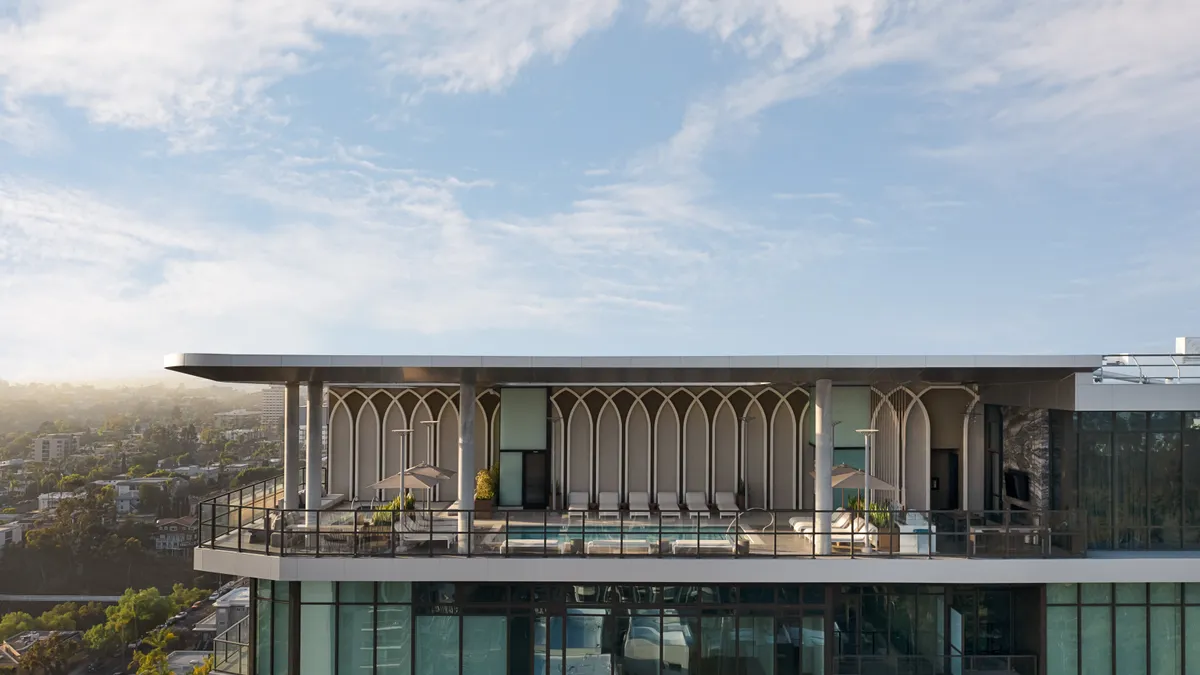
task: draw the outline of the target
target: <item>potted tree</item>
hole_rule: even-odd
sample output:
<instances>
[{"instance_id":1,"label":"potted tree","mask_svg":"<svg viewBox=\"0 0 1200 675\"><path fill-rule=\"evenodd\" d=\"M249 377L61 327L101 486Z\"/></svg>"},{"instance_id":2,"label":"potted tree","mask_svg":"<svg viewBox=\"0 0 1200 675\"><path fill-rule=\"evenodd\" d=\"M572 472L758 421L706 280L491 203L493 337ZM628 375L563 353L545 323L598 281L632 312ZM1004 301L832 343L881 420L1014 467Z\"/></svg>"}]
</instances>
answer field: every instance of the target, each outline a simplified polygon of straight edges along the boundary
<instances>
[{"instance_id":1,"label":"potted tree","mask_svg":"<svg viewBox=\"0 0 1200 675\"><path fill-rule=\"evenodd\" d=\"M746 487L744 479L739 479L737 486L737 490L735 495L736 503L738 510L741 511L746 508Z\"/></svg>"},{"instance_id":2,"label":"potted tree","mask_svg":"<svg viewBox=\"0 0 1200 675\"><path fill-rule=\"evenodd\" d=\"M477 473L475 490L474 509L477 516L489 517L493 514L498 478L498 465L494 465L490 468L481 470Z\"/></svg>"},{"instance_id":3,"label":"potted tree","mask_svg":"<svg viewBox=\"0 0 1200 675\"><path fill-rule=\"evenodd\" d=\"M877 540L876 549L881 552L894 553L899 552L899 529L895 522L895 515L893 506L888 502L871 502L869 515L870 521L877 531Z\"/></svg>"}]
</instances>

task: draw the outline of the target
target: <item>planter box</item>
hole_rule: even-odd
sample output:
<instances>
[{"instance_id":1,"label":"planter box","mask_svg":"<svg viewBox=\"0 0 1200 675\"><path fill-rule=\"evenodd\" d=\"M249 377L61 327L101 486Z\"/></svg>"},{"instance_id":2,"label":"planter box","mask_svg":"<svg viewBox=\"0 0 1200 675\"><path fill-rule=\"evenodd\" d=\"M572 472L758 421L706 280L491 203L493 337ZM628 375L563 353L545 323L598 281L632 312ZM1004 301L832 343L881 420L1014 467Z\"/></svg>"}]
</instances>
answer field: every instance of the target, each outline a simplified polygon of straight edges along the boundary
<instances>
[{"instance_id":1,"label":"planter box","mask_svg":"<svg viewBox=\"0 0 1200 675\"><path fill-rule=\"evenodd\" d=\"M894 553L898 553L900 548L900 534L898 528L894 527L879 531L877 535L877 542L876 547L879 552Z\"/></svg>"},{"instance_id":2,"label":"planter box","mask_svg":"<svg viewBox=\"0 0 1200 675\"><path fill-rule=\"evenodd\" d=\"M475 515L481 517L492 517L494 510L494 499L483 500L476 498L474 501L474 507Z\"/></svg>"}]
</instances>

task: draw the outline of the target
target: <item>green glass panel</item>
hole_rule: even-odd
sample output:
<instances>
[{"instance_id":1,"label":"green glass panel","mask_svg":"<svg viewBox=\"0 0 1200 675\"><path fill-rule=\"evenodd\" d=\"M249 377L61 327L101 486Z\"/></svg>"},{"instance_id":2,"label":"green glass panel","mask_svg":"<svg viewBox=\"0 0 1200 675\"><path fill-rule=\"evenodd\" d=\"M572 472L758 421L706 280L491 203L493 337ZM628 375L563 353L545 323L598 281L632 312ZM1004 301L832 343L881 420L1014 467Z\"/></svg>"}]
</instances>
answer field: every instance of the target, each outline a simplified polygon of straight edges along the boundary
<instances>
[{"instance_id":1,"label":"green glass panel","mask_svg":"<svg viewBox=\"0 0 1200 675\"><path fill-rule=\"evenodd\" d=\"M412 607L407 605L380 605L377 609L377 624L375 630L376 650L376 666L375 675L410 675L412 668L411 639L412 631ZM384 588L389 585L408 586L408 583L385 584L380 585L381 600L384 594ZM398 589L391 589L394 596L398 593ZM501 669L505 662L501 661Z\"/></svg>"},{"instance_id":2,"label":"green glass panel","mask_svg":"<svg viewBox=\"0 0 1200 675\"><path fill-rule=\"evenodd\" d=\"M1102 606L1082 606L1081 611L1081 674L1086 675L1112 675L1113 641L1112 608Z\"/></svg>"},{"instance_id":3,"label":"green glass panel","mask_svg":"<svg viewBox=\"0 0 1200 675\"><path fill-rule=\"evenodd\" d=\"M459 675L459 616L418 616L416 626L416 675Z\"/></svg>"},{"instance_id":4,"label":"green glass panel","mask_svg":"<svg viewBox=\"0 0 1200 675\"><path fill-rule=\"evenodd\" d=\"M1178 604L1180 601L1180 584L1176 583L1152 583L1150 586L1150 602L1156 604Z\"/></svg>"},{"instance_id":5,"label":"green glass panel","mask_svg":"<svg viewBox=\"0 0 1200 675\"><path fill-rule=\"evenodd\" d=\"M1120 675L1147 675L1147 655L1148 641L1146 619L1146 607L1117 607L1116 624L1120 629L1114 632L1115 640L1116 672Z\"/></svg>"},{"instance_id":6,"label":"green glass panel","mask_svg":"<svg viewBox=\"0 0 1200 675\"><path fill-rule=\"evenodd\" d=\"M374 609L366 605L340 605L338 619L337 651L338 675L369 675L373 674L375 649L374 638Z\"/></svg>"},{"instance_id":7,"label":"green glass panel","mask_svg":"<svg viewBox=\"0 0 1200 675\"><path fill-rule=\"evenodd\" d=\"M1181 624L1179 607L1150 607L1150 633L1152 642L1150 646L1150 675L1174 675L1181 672Z\"/></svg>"},{"instance_id":8,"label":"green glass panel","mask_svg":"<svg viewBox=\"0 0 1200 675\"><path fill-rule=\"evenodd\" d=\"M1190 636L1184 647L1185 653L1186 675L1200 675L1200 640ZM1184 609L1185 629L1191 632L1200 631L1200 606L1189 606Z\"/></svg>"},{"instance_id":9,"label":"green glass panel","mask_svg":"<svg viewBox=\"0 0 1200 675\"><path fill-rule=\"evenodd\" d=\"M1052 606L1047 608L1047 675L1079 675L1079 639L1077 606Z\"/></svg>"},{"instance_id":10,"label":"green glass panel","mask_svg":"<svg viewBox=\"0 0 1200 675\"><path fill-rule=\"evenodd\" d=\"M338 586L339 599L341 603L374 603L374 582L340 582Z\"/></svg>"},{"instance_id":11,"label":"green glass panel","mask_svg":"<svg viewBox=\"0 0 1200 675\"><path fill-rule=\"evenodd\" d=\"M462 675L506 675L507 653L507 618L503 616L465 616L463 620L463 652ZM655 664L657 664L657 646L655 646Z\"/></svg>"},{"instance_id":12,"label":"green glass panel","mask_svg":"<svg viewBox=\"0 0 1200 675\"><path fill-rule=\"evenodd\" d=\"M1116 600L1118 604L1146 604L1146 584L1142 583L1123 583L1121 584L1116 584Z\"/></svg>"},{"instance_id":13,"label":"green glass panel","mask_svg":"<svg viewBox=\"0 0 1200 675\"><path fill-rule=\"evenodd\" d=\"M1074 605L1078 603L1078 589L1080 587L1076 584L1048 584L1046 589L1047 597L1047 603L1052 605L1059 604L1067 604Z\"/></svg>"},{"instance_id":14,"label":"green glass panel","mask_svg":"<svg viewBox=\"0 0 1200 675\"><path fill-rule=\"evenodd\" d=\"M1083 584L1081 587L1082 603L1087 604L1108 604L1112 602L1112 584Z\"/></svg>"}]
</instances>

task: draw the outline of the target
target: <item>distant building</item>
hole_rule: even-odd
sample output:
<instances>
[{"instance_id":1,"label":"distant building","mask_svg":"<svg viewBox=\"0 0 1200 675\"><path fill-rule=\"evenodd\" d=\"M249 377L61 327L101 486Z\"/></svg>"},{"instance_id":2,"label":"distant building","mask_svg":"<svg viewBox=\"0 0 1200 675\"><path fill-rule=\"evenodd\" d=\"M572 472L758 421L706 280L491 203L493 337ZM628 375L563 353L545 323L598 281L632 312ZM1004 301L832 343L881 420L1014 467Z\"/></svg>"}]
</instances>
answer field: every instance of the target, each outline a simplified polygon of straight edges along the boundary
<instances>
[{"instance_id":1,"label":"distant building","mask_svg":"<svg viewBox=\"0 0 1200 675\"><path fill-rule=\"evenodd\" d=\"M267 429L268 433L274 435L283 420L284 408L285 387L281 385L274 385L262 390L260 422L263 427Z\"/></svg>"},{"instance_id":2,"label":"distant building","mask_svg":"<svg viewBox=\"0 0 1200 675\"><path fill-rule=\"evenodd\" d=\"M10 637L0 645L0 671L11 672L18 671L22 657L36 643L54 636L59 635L77 643L79 648L71 660L69 665L77 664L86 658L82 635L81 631L26 631Z\"/></svg>"},{"instance_id":3,"label":"distant building","mask_svg":"<svg viewBox=\"0 0 1200 675\"><path fill-rule=\"evenodd\" d=\"M236 410L218 413L214 415L215 426L219 429L252 429L261 423L262 414L258 411L243 409ZM282 414L282 399L280 399L280 414Z\"/></svg>"},{"instance_id":4,"label":"distant building","mask_svg":"<svg viewBox=\"0 0 1200 675\"><path fill-rule=\"evenodd\" d=\"M250 598L250 588L246 586L241 586L233 589L218 598L213 604L215 611L215 629L216 635L220 635L249 614Z\"/></svg>"},{"instance_id":5,"label":"distant building","mask_svg":"<svg viewBox=\"0 0 1200 675\"><path fill-rule=\"evenodd\" d=\"M188 553L197 543L196 517L186 516L180 518L160 519L156 521L155 547L158 552L166 554L182 555Z\"/></svg>"},{"instance_id":6,"label":"distant building","mask_svg":"<svg viewBox=\"0 0 1200 675\"><path fill-rule=\"evenodd\" d=\"M21 522L8 522L10 523L0 524L0 555L5 547L13 544L17 544L21 542L24 528Z\"/></svg>"},{"instance_id":7,"label":"distant building","mask_svg":"<svg viewBox=\"0 0 1200 675\"><path fill-rule=\"evenodd\" d=\"M78 452L81 433L64 434L52 434L39 436L33 440L33 450L32 457L34 461L45 463L59 461Z\"/></svg>"},{"instance_id":8,"label":"distant building","mask_svg":"<svg viewBox=\"0 0 1200 675\"><path fill-rule=\"evenodd\" d=\"M212 652L200 651L191 651L179 650L167 654L167 665L169 672L173 675L190 675L194 669L204 663L205 659L213 656Z\"/></svg>"},{"instance_id":9,"label":"distant building","mask_svg":"<svg viewBox=\"0 0 1200 675\"><path fill-rule=\"evenodd\" d=\"M215 467L204 467L196 465L183 465L170 470L176 473L191 478L202 478L209 479L216 478L219 470Z\"/></svg>"},{"instance_id":10,"label":"distant building","mask_svg":"<svg viewBox=\"0 0 1200 675\"><path fill-rule=\"evenodd\" d=\"M133 478L93 481L92 485L113 487L115 493L114 498L117 514L124 515L137 512L140 507L140 487L144 485L152 485L158 487L167 493L172 492L180 479L172 477L144 477L142 478Z\"/></svg>"},{"instance_id":11,"label":"distant building","mask_svg":"<svg viewBox=\"0 0 1200 675\"><path fill-rule=\"evenodd\" d=\"M50 511L56 509L61 501L76 497L76 493L72 492L51 492L38 494L38 508L42 511Z\"/></svg>"}]
</instances>

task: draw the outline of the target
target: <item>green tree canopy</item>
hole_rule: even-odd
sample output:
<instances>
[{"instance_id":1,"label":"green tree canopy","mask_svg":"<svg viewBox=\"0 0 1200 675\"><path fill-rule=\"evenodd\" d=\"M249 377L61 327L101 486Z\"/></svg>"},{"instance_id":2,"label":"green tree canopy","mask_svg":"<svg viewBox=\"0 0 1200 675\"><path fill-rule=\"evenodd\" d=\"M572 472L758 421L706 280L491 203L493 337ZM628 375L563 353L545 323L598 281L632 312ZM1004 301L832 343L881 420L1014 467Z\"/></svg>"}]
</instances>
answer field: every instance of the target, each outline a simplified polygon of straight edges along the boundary
<instances>
[{"instance_id":1,"label":"green tree canopy","mask_svg":"<svg viewBox=\"0 0 1200 675\"><path fill-rule=\"evenodd\" d=\"M79 652L82 646L77 639L60 633L56 633L46 638L36 641L22 656L20 662L21 670L32 673L40 672L46 675L65 675L73 657Z\"/></svg>"}]
</instances>

